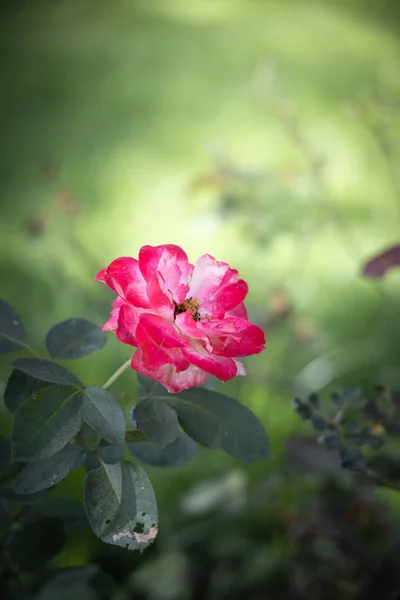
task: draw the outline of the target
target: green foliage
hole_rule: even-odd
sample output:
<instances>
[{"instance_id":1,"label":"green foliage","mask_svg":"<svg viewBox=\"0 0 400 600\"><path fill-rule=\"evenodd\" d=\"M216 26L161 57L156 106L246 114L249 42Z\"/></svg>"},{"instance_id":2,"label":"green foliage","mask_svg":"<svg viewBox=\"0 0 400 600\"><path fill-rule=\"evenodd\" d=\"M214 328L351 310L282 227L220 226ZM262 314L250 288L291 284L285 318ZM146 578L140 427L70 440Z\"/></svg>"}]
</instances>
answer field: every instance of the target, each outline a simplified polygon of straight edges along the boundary
<instances>
[{"instance_id":1,"label":"green foliage","mask_svg":"<svg viewBox=\"0 0 400 600\"><path fill-rule=\"evenodd\" d=\"M149 441L158 445L162 449L171 444L176 440L179 434L178 419L177 413L167 404L161 399L157 398L147 397L136 405L134 412L134 418L140 430L145 434Z\"/></svg>"},{"instance_id":2,"label":"green foliage","mask_svg":"<svg viewBox=\"0 0 400 600\"><path fill-rule=\"evenodd\" d=\"M80 358L100 349L105 345L107 338L104 332L96 325L84 319L71 319L58 324L51 328L46 337L46 346L52 359L71 359Z\"/></svg>"},{"instance_id":3,"label":"green foliage","mask_svg":"<svg viewBox=\"0 0 400 600\"><path fill-rule=\"evenodd\" d=\"M41 381L56 384L77 386L81 386L82 384L76 376L64 367L54 362L42 359L29 358L31 359L18 359L13 364L16 369L32 377Z\"/></svg>"},{"instance_id":4,"label":"green foliage","mask_svg":"<svg viewBox=\"0 0 400 600\"><path fill-rule=\"evenodd\" d=\"M46 568L47 564L63 547L66 532L82 526L82 515L76 513L76 506L68 507L62 498L48 497L53 488L75 470L85 468L87 473L84 485L84 506L90 527L103 542L126 549L142 551L155 540L158 530L158 510L153 488L143 468L127 459L126 454L152 466L176 467L190 460L196 453L198 444L211 448L223 449L233 456L248 462L269 458L269 442L261 423L251 411L232 398L204 388L171 394L155 381L139 375L139 397L132 414L133 429L127 431L124 411L114 395L104 388L86 385L72 372L54 360L39 358L19 358L14 363L4 391L4 403L12 417L11 439L0 438L0 475L4 480L0 490L0 533L6 541L7 561L6 572L12 579L15 568L32 573ZM53 327L46 336L46 345L52 359L77 359L101 348L105 341L104 333L95 325L83 319L71 319ZM94 598L91 574L85 571L66 571L51 578L36 596L36 600L67 597ZM5 351L25 347L34 352L25 342L25 333L9 304L1 303L1 333L1 348ZM7 515L5 529L2 533L2 511Z\"/></svg>"},{"instance_id":5,"label":"green foliage","mask_svg":"<svg viewBox=\"0 0 400 600\"><path fill-rule=\"evenodd\" d=\"M159 384L140 375L139 380L141 386L140 393L143 398L142 402L149 399L159 402L165 402L175 410L178 416L179 423L183 429L195 442L208 448L222 449L236 458L248 462L252 462L269 458L270 452L268 439L265 430L256 416L247 408L234 399L219 393L211 391L205 388L196 388L177 393L170 394ZM137 406L134 412L135 419L137 415Z\"/></svg>"},{"instance_id":6,"label":"green foliage","mask_svg":"<svg viewBox=\"0 0 400 600\"><path fill-rule=\"evenodd\" d=\"M60 450L78 433L83 421L82 410L82 393L80 388L64 385L52 385L41 390L29 398L19 409L15 415L11 438L12 456L15 461L31 461L46 458L51 456Z\"/></svg>"},{"instance_id":7,"label":"green foliage","mask_svg":"<svg viewBox=\"0 0 400 600\"><path fill-rule=\"evenodd\" d=\"M157 507L153 489L144 471L137 465L125 461L115 465L102 464L99 468L88 473L85 483L84 500L86 510L90 524L95 534L105 542L132 550L137 549L141 551L151 543L156 538L158 522Z\"/></svg>"},{"instance_id":8,"label":"green foliage","mask_svg":"<svg viewBox=\"0 0 400 600\"><path fill-rule=\"evenodd\" d=\"M132 444L128 444L129 451L137 458L144 462L153 466L164 467L173 467L178 466L190 460L197 453L197 445L190 437L180 432L178 436L171 444L161 448L155 444L144 442Z\"/></svg>"},{"instance_id":9,"label":"green foliage","mask_svg":"<svg viewBox=\"0 0 400 600\"><path fill-rule=\"evenodd\" d=\"M330 399L335 407L333 413L329 405L323 406L314 393L307 400L295 399L294 408L301 418L309 421L314 429L319 432L318 442L322 444L329 450L337 450L339 463L342 468L357 473L363 473L381 485L386 485L398 487L397 481L382 480L379 474L370 469L371 460L368 456L367 449L378 450L384 445L389 434L393 430L397 435L397 428L400 424L400 414L397 410L396 403L386 390L378 386L372 398L368 400L359 388L346 388L339 392L330 393ZM366 448L365 453L360 448Z\"/></svg>"},{"instance_id":10,"label":"green foliage","mask_svg":"<svg viewBox=\"0 0 400 600\"><path fill-rule=\"evenodd\" d=\"M26 400L42 389L51 385L49 382L37 379L17 369L14 369L11 374L8 380L4 394L4 402L6 407L11 413L15 413L23 404Z\"/></svg>"},{"instance_id":11,"label":"green foliage","mask_svg":"<svg viewBox=\"0 0 400 600\"><path fill-rule=\"evenodd\" d=\"M101 445L99 452L99 457L104 463L109 464L116 464L124 459L125 451L125 444L112 444L108 445L108 444Z\"/></svg>"},{"instance_id":12,"label":"green foliage","mask_svg":"<svg viewBox=\"0 0 400 600\"><path fill-rule=\"evenodd\" d=\"M111 393L99 387L87 387L83 394L83 418L86 423L104 439L111 444L117 444L125 441L125 433L126 427L124 414L120 405Z\"/></svg>"},{"instance_id":13,"label":"green foliage","mask_svg":"<svg viewBox=\"0 0 400 600\"><path fill-rule=\"evenodd\" d=\"M12 484L13 490L18 494L32 494L55 485L66 477L69 473L83 465L86 455L86 451L82 446L75 444L69 444L55 454L47 458L26 464L17 475Z\"/></svg>"},{"instance_id":14,"label":"green foliage","mask_svg":"<svg viewBox=\"0 0 400 600\"><path fill-rule=\"evenodd\" d=\"M270 457L269 443L264 429L257 417L247 408L234 399L216 392L205 389L192 389L169 396L163 395L163 399L176 410L180 424L186 433L199 444L209 448L222 449L236 458L248 462L264 460Z\"/></svg>"},{"instance_id":15,"label":"green foliage","mask_svg":"<svg viewBox=\"0 0 400 600\"><path fill-rule=\"evenodd\" d=\"M26 333L24 328L20 322L18 317L14 311L8 303L1 299L0 300L0 353L4 353L13 352L21 349L21 346L25 346L26 337Z\"/></svg>"}]
</instances>

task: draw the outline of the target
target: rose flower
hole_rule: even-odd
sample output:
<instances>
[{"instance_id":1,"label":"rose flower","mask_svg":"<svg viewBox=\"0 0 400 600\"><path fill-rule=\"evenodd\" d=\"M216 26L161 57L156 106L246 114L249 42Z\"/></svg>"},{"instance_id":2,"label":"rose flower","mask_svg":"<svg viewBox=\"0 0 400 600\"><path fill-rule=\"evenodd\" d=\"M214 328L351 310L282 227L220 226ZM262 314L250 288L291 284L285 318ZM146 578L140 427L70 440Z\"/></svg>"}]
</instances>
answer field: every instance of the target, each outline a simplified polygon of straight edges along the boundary
<instances>
[{"instance_id":1,"label":"rose flower","mask_svg":"<svg viewBox=\"0 0 400 600\"><path fill-rule=\"evenodd\" d=\"M139 252L139 260L128 257L118 258L98 273L95 279L103 282L117 294L111 313L111 318L103 325L103 331L114 331L119 341L137 348L130 365L133 369L157 381L172 393L203 384L210 374L225 382L246 372L238 358L262 352L265 345L264 332L249 321L243 302L248 292L246 281L238 278L238 272L207 254L203 255L193 267L184 251L176 245L168 244L157 246L143 246Z\"/></svg>"}]
</instances>

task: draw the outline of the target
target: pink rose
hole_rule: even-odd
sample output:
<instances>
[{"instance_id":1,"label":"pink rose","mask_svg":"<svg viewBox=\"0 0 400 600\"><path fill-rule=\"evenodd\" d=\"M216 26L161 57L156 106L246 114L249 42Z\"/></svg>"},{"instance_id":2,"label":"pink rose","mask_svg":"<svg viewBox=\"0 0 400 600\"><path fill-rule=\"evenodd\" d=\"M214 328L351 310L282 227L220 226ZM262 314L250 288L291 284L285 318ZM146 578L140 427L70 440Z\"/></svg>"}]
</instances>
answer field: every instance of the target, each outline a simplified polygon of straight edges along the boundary
<instances>
[{"instance_id":1,"label":"pink rose","mask_svg":"<svg viewBox=\"0 0 400 600\"><path fill-rule=\"evenodd\" d=\"M238 278L238 272L207 254L201 257L193 267L184 251L176 245L168 244L159 246L143 246L139 253L139 260L128 257L118 258L98 273L95 279L106 283L118 296L114 303L110 319L103 325L103 330L114 331L118 339L124 343L137 347L131 363L133 369L157 381L172 393L203 384L210 374L223 381L245 374L245 369L237 358L262 352L265 345L264 332L248 320L243 302L249 290L245 281Z\"/></svg>"}]
</instances>

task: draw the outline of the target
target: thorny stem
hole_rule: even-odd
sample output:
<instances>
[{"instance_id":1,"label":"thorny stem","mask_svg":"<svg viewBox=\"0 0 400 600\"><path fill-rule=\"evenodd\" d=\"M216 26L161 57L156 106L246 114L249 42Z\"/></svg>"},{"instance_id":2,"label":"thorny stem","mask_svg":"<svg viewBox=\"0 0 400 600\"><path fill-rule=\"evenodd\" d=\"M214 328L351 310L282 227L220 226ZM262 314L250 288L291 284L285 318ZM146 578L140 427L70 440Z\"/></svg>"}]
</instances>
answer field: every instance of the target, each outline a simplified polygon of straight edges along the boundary
<instances>
[{"instance_id":1,"label":"thorny stem","mask_svg":"<svg viewBox=\"0 0 400 600\"><path fill-rule=\"evenodd\" d=\"M126 369L130 367L131 362L132 358L129 358L114 374L110 377L102 387L104 388L102 389L108 390L113 384L123 373Z\"/></svg>"}]
</instances>

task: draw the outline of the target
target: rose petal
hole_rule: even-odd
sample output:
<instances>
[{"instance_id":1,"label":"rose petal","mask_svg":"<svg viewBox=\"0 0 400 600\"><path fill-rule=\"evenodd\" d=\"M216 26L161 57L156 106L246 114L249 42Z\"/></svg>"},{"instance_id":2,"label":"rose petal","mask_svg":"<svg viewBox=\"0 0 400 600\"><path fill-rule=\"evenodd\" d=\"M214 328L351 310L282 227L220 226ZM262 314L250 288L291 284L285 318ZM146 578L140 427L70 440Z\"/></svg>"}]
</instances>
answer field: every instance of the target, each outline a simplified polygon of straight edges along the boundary
<instances>
[{"instance_id":1,"label":"rose petal","mask_svg":"<svg viewBox=\"0 0 400 600\"><path fill-rule=\"evenodd\" d=\"M200 347L196 348L190 347L182 348L182 353L192 364L223 381L227 381L233 378L238 373L238 367L236 363L232 358L217 356L218 355L209 354Z\"/></svg>"},{"instance_id":2,"label":"rose petal","mask_svg":"<svg viewBox=\"0 0 400 600\"><path fill-rule=\"evenodd\" d=\"M202 343L208 352L212 352L212 344L211 344L207 334L204 329L205 325L203 323L195 321L192 316L189 312L185 312L177 315L176 318L175 323L177 327L181 332L181 333L189 338L197 340Z\"/></svg>"},{"instance_id":3,"label":"rose petal","mask_svg":"<svg viewBox=\"0 0 400 600\"><path fill-rule=\"evenodd\" d=\"M118 320L119 316L120 308L123 304L123 300L117 296L117 299L113 302L112 306L111 315L110 319L103 325L102 330L105 331L110 331L115 332L118 326Z\"/></svg>"},{"instance_id":4,"label":"rose petal","mask_svg":"<svg viewBox=\"0 0 400 600\"><path fill-rule=\"evenodd\" d=\"M243 302L231 310L229 310L225 313L225 317L237 317L242 318L248 320L248 316L246 308Z\"/></svg>"},{"instance_id":5,"label":"rose petal","mask_svg":"<svg viewBox=\"0 0 400 600\"><path fill-rule=\"evenodd\" d=\"M214 294L214 296L207 301L202 303L199 310L199 314L209 314L212 318L221 319L225 316L226 312L231 310L242 303L248 292L248 286L244 280L237 280L237 281L225 287L223 287Z\"/></svg>"},{"instance_id":6,"label":"rose petal","mask_svg":"<svg viewBox=\"0 0 400 600\"><path fill-rule=\"evenodd\" d=\"M141 351L142 360L144 365L151 370L155 370L164 364L173 364L179 371L188 367L187 360L181 352L172 351L191 343L181 336L174 324L156 315L147 314L143 314L140 319L136 331L136 338Z\"/></svg>"},{"instance_id":7,"label":"rose petal","mask_svg":"<svg viewBox=\"0 0 400 600\"><path fill-rule=\"evenodd\" d=\"M118 325L116 333L117 338L122 342L133 346L137 346L136 332L140 317L146 311L142 308L134 307L124 303L119 310Z\"/></svg>"},{"instance_id":8,"label":"rose petal","mask_svg":"<svg viewBox=\"0 0 400 600\"><path fill-rule=\"evenodd\" d=\"M207 333L212 345L212 351L220 356L232 357L242 357L260 353L265 347L265 335L262 329L247 320L233 317L221 321L211 322L208 325Z\"/></svg>"},{"instance_id":9,"label":"rose petal","mask_svg":"<svg viewBox=\"0 0 400 600\"><path fill-rule=\"evenodd\" d=\"M227 272L232 271L227 263L215 261L215 258L208 254L205 254L198 260L194 268L190 285L190 295L198 299L201 303L208 300L218 289Z\"/></svg>"},{"instance_id":10,"label":"rose petal","mask_svg":"<svg viewBox=\"0 0 400 600\"><path fill-rule=\"evenodd\" d=\"M187 368L178 372L174 366L170 364L161 365L157 370L151 370L143 363L141 351L138 349L132 359L131 367L144 375L156 380L170 392L178 392L193 387L202 385L209 376L209 374L194 366L187 361Z\"/></svg>"},{"instance_id":11,"label":"rose petal","mask_svg":"<svg viewBox=\"0 0 400 600\"><path fill-rule=\"evenodd\" d=\"M138 307L149 308L150 304L147 294L146 287L146 283L141 273L139 266L139 262L135 259L128 257L122 257L113 261L109 266L98 273L95 280L102 281L122 298L133 305Z\"/></svg>"},{"instance_id":12,"label":"rose petal","mask_svg":"<svg viewBox=\"0 0 400 600\"><path fill-rule=\"evenodd\" d=\"M139 253L139 260L140 268L144 278L148 283L154 278L157 273L162 276L162 283L160 287L163 292L168 295L171 300L173 299L178 303L182 302L185 298L188 291L188 283L191 277L193 270L193 266L189 262L186 253L178 246L171 244L156 246L146 246L142 247Z\"/></svg>"},{"instance_id":13,"label":"rose petal","mask_svg":"<svg viewBox=\"0 0 400 600\"><path fill-rule=\"evenodd\" d=\"M231 310L242 303L248 292L248 287L245 281L237 278L238 274L237 270L231 269L227 263L217 261L211 256L207 254L203 256L198 260L194 269L192 279L190 285L190 296L197 298L200 302L199 314L204 315L208 315L213 318L222 318L226 312Z\"/></svg>"}]
</instances>

